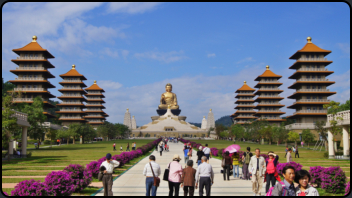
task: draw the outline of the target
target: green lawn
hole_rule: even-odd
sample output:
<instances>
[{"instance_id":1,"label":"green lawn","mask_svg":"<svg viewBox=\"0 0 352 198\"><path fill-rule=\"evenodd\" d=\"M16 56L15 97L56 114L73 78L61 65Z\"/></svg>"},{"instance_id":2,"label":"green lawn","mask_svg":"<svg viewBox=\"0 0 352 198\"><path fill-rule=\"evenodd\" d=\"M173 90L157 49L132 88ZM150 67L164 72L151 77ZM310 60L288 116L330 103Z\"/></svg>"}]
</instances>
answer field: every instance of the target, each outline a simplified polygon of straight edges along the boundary
<instances>
[{"instance_id":1,"label":"green lawn","mask_svg":"<svg viewBox=\"0 0 352 198\"><path fill-rule=\"evenodd\" d=\"M113 141L107 141L84 144L77 144L63 145L58 147L34 149L35 150L29 150L32 154L31 158L21 159L16 159L2 162L2 176L43 176L43 178L34 178L32 179L44 181L45 176L52 171L64 170L64 167L49 167L52 166L67 166L70 164L79 164L84 166L92 161L95 161L103 157L109 152L113 155L120 154L120 146L122 145L125 152L128 141L131 149L132 142L136 142L137 147L139 147L153 141L154 140L115 140ZM30 180L30 178L2 178L2 183L17 183L26 180ZM151 153L146 153L146 154L132 160L121 168L122 169L127 169L131 167L126 165L133 165ZM89 195L97 191L100 188L87 188L80 194L73 194L76 195ZM13 189L5 188L2 190L10 194ZM126 171L116 170L115 169L114 174L120 174ZM117 151L114 151L112 146L115 141ZM93 182L100 182L96 179L93 179Z\"/></svg>"}]
</instances>

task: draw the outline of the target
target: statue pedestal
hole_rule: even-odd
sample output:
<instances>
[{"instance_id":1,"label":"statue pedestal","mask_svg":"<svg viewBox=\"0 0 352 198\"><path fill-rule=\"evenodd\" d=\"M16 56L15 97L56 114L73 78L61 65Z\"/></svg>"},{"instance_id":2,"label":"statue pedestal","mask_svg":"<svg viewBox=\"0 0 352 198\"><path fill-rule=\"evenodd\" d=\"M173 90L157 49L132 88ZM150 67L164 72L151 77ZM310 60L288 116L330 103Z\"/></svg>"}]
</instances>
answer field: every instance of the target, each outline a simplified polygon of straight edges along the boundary
<instances>
[{"instance_id":1,"label":"statue pedestal","mask_svg":"<svg viewBox=\"0 0 352 198\"><path fill-rule=\"evenodd\" d=\"M158 109L156 110L159 116L163 116L167 111L167 109ZM181 110L179 109L171 109L171 113L176 116L178 116L180 114Z\"/></svg>"}]
</instances>

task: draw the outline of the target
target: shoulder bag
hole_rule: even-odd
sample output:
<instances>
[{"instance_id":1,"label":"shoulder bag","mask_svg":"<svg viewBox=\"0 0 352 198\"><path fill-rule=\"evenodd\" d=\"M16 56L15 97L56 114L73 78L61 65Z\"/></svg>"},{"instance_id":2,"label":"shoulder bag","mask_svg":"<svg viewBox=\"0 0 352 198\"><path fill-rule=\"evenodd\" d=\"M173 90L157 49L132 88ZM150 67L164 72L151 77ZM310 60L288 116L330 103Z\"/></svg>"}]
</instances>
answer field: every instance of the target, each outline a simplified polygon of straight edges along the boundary
<instances>
[{"instance_id":1,"label":"shoulder bag","mask_svg":"<svg viewBox=\"0 0 352 198\"><path fill-rule=\"evenodd\" d=\"M159 187L160 182L160 178L159 177L155 177L155 176L151 163L149 162L151 168L152 174L153 172L154 184L153 185L157 187Z\"/></svg>"},{"instance_id":2,"label":"shoulder bag","mask_svg":"<svg viewBox=\"0 0 352 198\"><path fill-rule=\"evenodd\" d=\"M225 157L224 159L223 157L221 166L224 167L225 167Z\"/></svg>"},{"instance_id":3,"label":"shoulder bag","mask_svg":"<svg viewBox=\"0 0 352 198\"><path fill-rule=\"evenodd\" d=\"M170 164L169 162L169 165L167 169L166 168L164 172L163 179L164 181L168 181L169 174Z\"/></svg>"}]
</instances>

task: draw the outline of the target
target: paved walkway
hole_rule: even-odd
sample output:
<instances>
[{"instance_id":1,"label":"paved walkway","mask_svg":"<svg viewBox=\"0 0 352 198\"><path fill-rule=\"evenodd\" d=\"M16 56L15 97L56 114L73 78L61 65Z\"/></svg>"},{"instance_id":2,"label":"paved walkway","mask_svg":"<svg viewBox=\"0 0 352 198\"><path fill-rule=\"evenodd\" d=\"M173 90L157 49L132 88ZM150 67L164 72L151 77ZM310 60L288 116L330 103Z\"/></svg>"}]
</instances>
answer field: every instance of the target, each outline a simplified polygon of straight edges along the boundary
<instances>
[{"instance_id":1,"label":"paved walkway","mask_svg":"<svg viewBox=\"0 0 352 198\"><path fill-rule=\"evenodd\" d=\"M114 196L145 196L146 191L145 188L145 176L142 175L145 164L149 163L149 159L150 158L146 157L138 163L117 179L114 182L113 186L113 190ZM210 164L212 165L215 175L214 179L214 183L211 189L211 196L253 196L252 187L251 181L246 181L238 179L234 179L233 176L230 176L230 181L223 181L223 174L220 173L221 167L221 160L210 158ZM168 196L169 189L167 181L163 181L162 179L164 171L167 167L168 163L172 161L173 155L176 154L180 155L182 160L180 162L183 167L185 166L183 154L183 143L169 143L170 152L163 152L163 156L160 156L160 152L154 150L152 154L156 156L156 163L160 164L161 170L161 176L159 176L162 180L157 190L157 196ZM195 161L196 157L196 153L194 150L192 160ZM102 190L95 196L103 196L103 190ZM180 189L179 195L183 197L183 189ZM195 196L199 196L199 188L195 192ZM265 189L263 186L261 193L264 196ZM196 163L193 167L197 169ZM240 173L242 172L240 169ZM204 191L205 194L205 188Z\"/></svg>"}]
</instances>

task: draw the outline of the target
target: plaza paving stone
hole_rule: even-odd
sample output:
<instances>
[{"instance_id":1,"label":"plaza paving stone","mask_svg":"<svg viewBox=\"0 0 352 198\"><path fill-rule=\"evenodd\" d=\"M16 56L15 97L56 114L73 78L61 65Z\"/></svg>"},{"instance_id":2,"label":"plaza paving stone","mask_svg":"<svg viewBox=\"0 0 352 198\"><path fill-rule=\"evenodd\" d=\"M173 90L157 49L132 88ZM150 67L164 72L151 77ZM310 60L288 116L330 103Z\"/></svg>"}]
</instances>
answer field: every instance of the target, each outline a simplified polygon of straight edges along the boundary
<instances>
[{"instance_id":1,"label":"plaza paving stone","mask_svg":"<svg viewBox=\"0 0 352 198\"><path fill-rule=\"evenodd\" d=\"M145 196L146 192L145 187L145 176L143 176L143 171L145 164L149 163L149 159L150 158L146 157L114 181L113 185L113 189L114 196ZM239 178L234 179L233 176L230 176L230 181L223 181L223 174L220 173L221 168L221 160L213 158L211 158L210 163L212 166L215 174L214 179L214 183L211 189L211 196L253 196L252 187L252 182L238 179ZM163 152L162 156L160 156L160 152L154 151L151 153L156 156L156 163L160 164L161 170L161 176L160 174L161 181L160 185L157 190L157 196L168 196L169 189L167 181L163 181L162 179L164 171L167 167L168 163L172 161L174 154L178 154L181 158L180 164L185 167L183 151L183 143L169 143L169 152ZM95 196L103 196L105 190L101 189ZM196 152L194 149L192 159L195 163L196 157ZM184 193L181 187L178 195L183 196ZM199 196L199 189L195 189L195 196ZM264 195L265 189L264 186L261 190L261 194ZM196 162L193 168L197 169ZM240 168L240 174L242 171ZM204 191L205 194L205 188Z\"/></svg>"}]
</instances>

